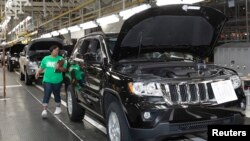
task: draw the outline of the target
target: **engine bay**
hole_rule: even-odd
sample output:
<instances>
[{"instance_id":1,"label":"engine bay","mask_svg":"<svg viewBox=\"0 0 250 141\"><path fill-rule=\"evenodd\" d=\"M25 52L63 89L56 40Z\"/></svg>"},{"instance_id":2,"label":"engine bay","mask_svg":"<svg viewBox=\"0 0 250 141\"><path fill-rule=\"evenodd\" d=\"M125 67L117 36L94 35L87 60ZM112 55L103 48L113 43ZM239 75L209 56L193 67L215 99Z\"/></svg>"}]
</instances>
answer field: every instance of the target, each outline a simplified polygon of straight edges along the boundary
<instances>
[{"instance_id":1,"label":"engine bay","mask_svg":"<svg viewBox=\"0 0 250 141\"><path fill-rule=\"evenodd\" d=\"M145 75L158 77L165 78L190 78L205 77L209 77L222 75L226 73L224 68L213 65L209 65L193 62L170 62L166 63L159 63L155 64L149 63L129 63L131 64L126 63L117 65L115 69L117 69L120 73L134 75Z\"/></svg>"}]
</instances>

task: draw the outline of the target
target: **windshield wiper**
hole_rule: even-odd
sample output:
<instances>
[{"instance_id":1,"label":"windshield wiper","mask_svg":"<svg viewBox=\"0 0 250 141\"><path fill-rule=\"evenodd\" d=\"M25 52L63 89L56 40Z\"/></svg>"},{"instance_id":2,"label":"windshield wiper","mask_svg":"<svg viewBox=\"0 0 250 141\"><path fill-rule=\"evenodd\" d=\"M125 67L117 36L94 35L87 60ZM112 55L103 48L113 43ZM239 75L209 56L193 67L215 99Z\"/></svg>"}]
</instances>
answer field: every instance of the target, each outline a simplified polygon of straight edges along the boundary
<instances>
[{"instance_id":1,"label":"windshield wiper","mask_svg":"<svg viewBox=\"0 0 250 141\"><path fill-rule=\"evenodd\" d=\"M144 58L135 58L131 59L127 58L127 59L120 60L120 62L165 62L166 60L165 59L157 58L150 59Z\"/></svg>"},{"instance_id":2,"label":"windshield wiper","mask_svg":"<svg viewBox=\"0 0 250 141\"><path fill-rule=\"evenodd\" d=\"M191 62L195 61L191 59L179 58L168 58L164 60L169 61L193 61Z\"/></svg>"}]
</instances>

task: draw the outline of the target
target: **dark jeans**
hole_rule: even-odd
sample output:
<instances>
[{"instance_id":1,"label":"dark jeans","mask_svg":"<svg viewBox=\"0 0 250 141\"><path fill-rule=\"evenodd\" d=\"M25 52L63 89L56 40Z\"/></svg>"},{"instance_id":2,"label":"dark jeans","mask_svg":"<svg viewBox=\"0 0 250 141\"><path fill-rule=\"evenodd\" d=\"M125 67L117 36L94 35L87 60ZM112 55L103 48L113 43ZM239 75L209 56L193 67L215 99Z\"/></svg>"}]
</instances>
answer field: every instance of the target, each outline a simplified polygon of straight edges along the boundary
<instances>
[{"instance_id":1,"label":"dark jeans","mask_svg":"<svg viewBox=\"0 0 250 141\"><path fill-rule=\"evenodd\" d=\"M61 100L60 94L60 90L62 83L52 84L53 83L44 82L44 92L43 105L46 106L48 105L50 98L52 92L53 92L55 101L57 105L55 106L60 106Z\"/></svg>"}]
</instances>

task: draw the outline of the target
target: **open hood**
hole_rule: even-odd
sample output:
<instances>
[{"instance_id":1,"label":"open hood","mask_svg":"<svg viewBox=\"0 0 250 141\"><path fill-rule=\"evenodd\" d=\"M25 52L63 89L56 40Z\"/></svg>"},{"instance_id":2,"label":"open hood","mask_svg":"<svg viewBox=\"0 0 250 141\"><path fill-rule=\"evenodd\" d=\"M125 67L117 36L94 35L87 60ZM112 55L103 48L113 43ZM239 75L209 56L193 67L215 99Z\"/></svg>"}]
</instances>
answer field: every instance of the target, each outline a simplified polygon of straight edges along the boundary
<instances>
[{"instance_id":1,"label":"open hood","mask_svg":"<svg viewBox=\"0 0 250 141\"><path fill-rule=\"evenodd\" d=\"M62 48L64 44L63 45L63 41L62 39L54 38L39 38L32 40L28 45L28 50L32 51L43 50L49 50L49 48L53 45L57 45L61 50Z\"/></svg>"},{"instance_id":2,"label":"open hood","mask_svg":"<svg viewBox=\"0 0 250 141\"><path fill-rule=\"evenodd\" d=\"M18 53L16 54L18 54L23 51L23 49L25 46L25 44L16 44L10 47L10 54Z\"/></svg>"},{"instance_id":3,"label":"open hood","mask_svg":"<svg viewBox=\"0 0 250 141\"><path fill-rule=\"evenodd\" d=\"M124 22L118 37L113 53L113 59L117 61L123 59L127 57L136 56L141 53L145 52L160 51L177 51L190 53L203 58L211 54L214 48L221 31L227 19L225 15L219 11L215 9L207 7L186 5L170 5L166 6L158 7L151 8L140 13L136 14Z\"/></svg>"}]
</instances>

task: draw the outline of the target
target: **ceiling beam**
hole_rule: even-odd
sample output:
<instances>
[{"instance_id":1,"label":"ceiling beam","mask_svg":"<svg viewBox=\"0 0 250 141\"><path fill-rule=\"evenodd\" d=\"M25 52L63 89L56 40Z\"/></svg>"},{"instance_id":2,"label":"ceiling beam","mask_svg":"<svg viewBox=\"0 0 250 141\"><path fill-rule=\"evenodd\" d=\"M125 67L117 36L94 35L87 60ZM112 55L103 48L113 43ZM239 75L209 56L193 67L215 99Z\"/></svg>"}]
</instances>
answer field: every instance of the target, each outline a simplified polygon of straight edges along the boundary
<instances>
[{"instance_id":1,"label":"ceiling beam","mask_svg":"<svg viewBox=\"0 0 250 141\"><path fill-rule=\"evenodd\" d=\"M43 6L43 2L29 2L33 5L31 6L38 7L42 7ZM59 5L53 2L46 2L46 5L49 7L56 7ZM67 6L71 7L74 7L74 5L70 2L63 2L63 6L61 7L69 7ZM0 1L0 6L3 5L5 5L5 1L1 0Z\"/></svg>"},{"instance_id":2,"label":"ceiling beam","mask_svg":"<svg viewBox=\"0 0 250 141\"><path fill-rule=\"evenodd\" d=\"M54 0L52 0L60 10L61 8L60 4L59 4Z\"/></svg>"},{"instance_id":3,"label":"ceiling beam","mask_svg":"<svg viewBox=\"0 0 250 141\"><path fill-rule=\"evenodd\" d=\"M26 10L26 12L30 12L35 11L33 12L38 11L43 11L43 7L35 7L31 8L23 8L24 13ZM61 11L59 12L63 11L67 11L69 9L67 8L61 8L63 9L54 8L53 10L56 12L57 12ZM48 7L46 6L46 8L50 8Z\"/></svg>"}]
</instances>

